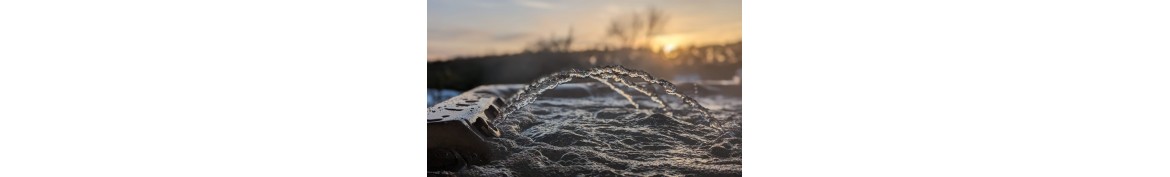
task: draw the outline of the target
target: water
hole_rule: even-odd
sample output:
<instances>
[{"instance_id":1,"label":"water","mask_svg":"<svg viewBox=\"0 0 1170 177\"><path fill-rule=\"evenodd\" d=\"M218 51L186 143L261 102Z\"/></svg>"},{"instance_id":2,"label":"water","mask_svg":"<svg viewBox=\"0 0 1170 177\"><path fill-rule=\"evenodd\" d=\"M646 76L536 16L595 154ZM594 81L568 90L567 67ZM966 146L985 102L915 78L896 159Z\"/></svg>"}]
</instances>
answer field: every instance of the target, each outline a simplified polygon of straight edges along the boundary
<instances>
[{"instance_id":1,"label":"water","mask_svg":"<svg viewBox=\"0 0 1170 177\"><path fill-rule=\"evenodd\" d=\"M427 89L427 107L430 107L449 98L454 97L460 94L460 92L454 90L442 89Z\"/></svg>"},{"instance_id":2,"label":"water","mask_svg":"<svg viewBox=\"0 0 1170 177\"><path fill-rule=\"evenodd\" d=\"M665 80L656 78L643 71L629 69L619 66L607 66L589 69L584 71L573 69L552 74L538 79L534 82L526 86L510 98L509 106L504 109L505 119L513 112L533 102L544 92L564 83L568 82L576 78L591 78L605 84L626 98L632 104L636 107L638 107L629 94L625 93L608 81L612 80L646 95L652 100L662 106L663 110L669 109L669 106L659 98L657 92L651 91L650 87L631 83L623 77L627 77L640 79L648 83L656 85L663 89L659 89L669 95L674 96L682 100L693 111L697 111L704 115L703 120L710 122L708 110L693 99L685 95L678 93L676 88L673 83Z\"/></svg>"},{"instance_id":3,"label":"water","mask_svg":"<svg viewBox=\"0 0 1170 177\"><path fill-rule=\"evenodd\" d=\"M575 70L558 73L542 79L522 89L511 98L506 117L495 122L501 131L501 137L492 140L497 159L486 165L469 167L457 172L432 172L431 175L486 176L735 176L741 175L741 106L739 97L714 94L698 95L703 88L697 85L683 88L694 89L692 96L682 95L671 83L656 79L644 73L619 67L605 67L581 71ZM575 98L537 98L542 93L573 78L593 78L601 84L591 84L594 95ZM618 76L634 77L649 81L647 85L636 85ZM660 106L648 109L630 108L639 104ZM641 92L641 95L630 95L626 91ZM672 95L675 97L655 98L659 95ZM721 92L716 90L707 89L703 92Z\"/></svg>"}]
</instances>

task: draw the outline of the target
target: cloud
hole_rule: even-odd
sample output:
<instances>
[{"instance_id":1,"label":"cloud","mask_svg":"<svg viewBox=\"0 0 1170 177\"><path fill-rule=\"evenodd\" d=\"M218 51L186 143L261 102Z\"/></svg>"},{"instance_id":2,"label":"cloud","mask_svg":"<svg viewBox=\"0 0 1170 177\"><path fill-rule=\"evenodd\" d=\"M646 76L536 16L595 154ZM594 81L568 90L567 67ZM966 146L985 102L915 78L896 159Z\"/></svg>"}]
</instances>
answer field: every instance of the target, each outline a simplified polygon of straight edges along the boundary
<instances>
[{"instance_id":1,"label":"cloud","mask_svg":"<svg viewBox=\"0 0 1170 177\"><path fill-rule=\"evenodd\" d=\"M526 7L541 9L550 9L556 7L551 3L538 0L513 0L513 2L519 5Z\"/></svg>"},{"instance_id":2,"label":"cloud","mask_svg":"<svg viewBox=\"0 0 1170 177\"><path fill-rule=\"evenodd\" d=\"M500 42L504 42L513 41L525 38L529 36L529 34L525 33L506 33L502 34L498 34L493 36L492 40L495 41Z\"/></svg>"},{"instance_id":3,"label":"cloud","mask_svg":"<svg viewBox=\"0 0 1170 177\"><path fill-rule=\"evenodd\" d=\"M429 28L427 35L429 40L452 40L461 39L474 38L482 36L485 36L486 32L482 31L464 28L448 29L439 29Z\"/></svg>"},{"instance_id":4,"label":"cloud","mask_svg":"<svg viewBox=\"0 0 1170 177\"><path fill-rule=\"evenodd\" d=\"M466 42L471 41L494 42L508 42L526 39L533 35L523 32L492 32L478 29L466 28L452 28L448 29L440 28L428 28L427 33L429 41L459 41Z\"/></svg>"}]
</instances>

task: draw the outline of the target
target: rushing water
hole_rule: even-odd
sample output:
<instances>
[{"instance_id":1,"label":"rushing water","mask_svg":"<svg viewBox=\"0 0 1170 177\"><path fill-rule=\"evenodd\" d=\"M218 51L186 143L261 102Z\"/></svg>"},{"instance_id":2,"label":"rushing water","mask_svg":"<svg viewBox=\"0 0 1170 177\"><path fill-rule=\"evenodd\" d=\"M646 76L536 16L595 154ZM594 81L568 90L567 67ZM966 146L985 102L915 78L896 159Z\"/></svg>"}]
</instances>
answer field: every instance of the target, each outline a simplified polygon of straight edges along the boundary
<instances>
[{"instance_id":1,"label":"rushing water","mask_svg":"<svg viewBox=\"0 0 1170 177\"><path fill-rule=\"evenodd\" d=\"M741 175L741 106L739 97L716 94L698 95L700 88L696 84L692 96L683 95L669 82L652 77L644 72L618 67L604 67L587 70L574 70L553 74L523 88L511 97L505 116L495 122L502 135L492 140L497 159L486 165L469 167L457 172L432 172L431 175L486 176L732 176ZM601 83L590 84L591 96L543 98L541 94L575 78L589 78ZM626 79L636 78L646 82L640 85ZM717 93L722 91L709 89L703 91ZM674 97L657 98L661 95L670 95ZM626 91L643 93L631 95Z\"/></svg>"},{"instance_id":2,"label":"rushing water","mask_svg":"<svg viewBox=\"0 0 1170 177\"><path fill-rule=\"evenodd\" d=\"M640 79L651 84L661 87L661 91L669 95L674 96L690 107L691 110L696 111L704 115L703 120L708 121L709 114L707 109L698 103L692 98L679 93L673 83L665 80L656 78L643 71L629 69L619 66L605 66L582 71L573 69L552 74L538 79L534 82L526 86L510 98L509 106L504 109L505 118L513 112L535 101L540 95L540 94L557 86L577 78L591 78L601 82L608 86L621 95L625 97L637 108L639 106L633 100L630 95L625 93L621 89L617 89L609 80L612 80L637 91L647 95L650 99L662 106L663 109L671 109L661 99L655 91L650 90L650 86L635 84L628 81L625 77Z\"/></svg>"}]
</instances>

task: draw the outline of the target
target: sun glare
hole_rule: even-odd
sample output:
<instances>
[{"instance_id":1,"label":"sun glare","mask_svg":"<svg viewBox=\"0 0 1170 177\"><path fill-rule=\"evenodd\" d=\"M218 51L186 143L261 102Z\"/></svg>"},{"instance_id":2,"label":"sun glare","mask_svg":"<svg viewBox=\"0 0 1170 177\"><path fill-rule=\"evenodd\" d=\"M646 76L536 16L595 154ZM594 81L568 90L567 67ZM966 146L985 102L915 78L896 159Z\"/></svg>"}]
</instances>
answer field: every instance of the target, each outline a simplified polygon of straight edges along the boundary
<instances>
[{"instance_id":1,"label":"sun glare","mask_svg":"<svg viewBox=\"0 0 1170 177\"><path fill-rule=\"evenodd\" d=\"M669 53L676 49L676 45L673 43L668 43L663 46L663 51L667 53Z\"/></svg>"}]
</instances>

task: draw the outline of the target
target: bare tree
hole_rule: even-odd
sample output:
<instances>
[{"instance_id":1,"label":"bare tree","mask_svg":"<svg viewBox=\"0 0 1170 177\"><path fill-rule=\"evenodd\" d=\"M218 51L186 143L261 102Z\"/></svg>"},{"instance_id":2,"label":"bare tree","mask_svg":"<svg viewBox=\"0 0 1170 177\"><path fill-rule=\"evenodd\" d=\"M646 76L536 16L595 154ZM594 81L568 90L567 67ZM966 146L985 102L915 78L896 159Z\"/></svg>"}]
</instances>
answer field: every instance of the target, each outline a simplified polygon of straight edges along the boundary
<instances>
[{"instance_id":1,"label":"bare tree","mask_svg":"<svg viewBox=\"0 0 1170 177\"><path fill-rule=\"evenodd\" d=\"M632 42L633 36L629 35L629 29L623 25L626 25L622 23L618 18L614 18L611 22L611 24L607 32L607 37L617 38L619 45L624 45L621 47L627 47L632 46Z\"/></svg>"},{"instance_id":2,"label":"bare tree","mask_svg":"<svg viewBox=\"0 0 1170 177\"><path fill-rule=\"evenodd\" d=\"M654 45L652 38L662 34L664 31L665 25L669 17L662 11L654 7L649 7L646 15L647 21L644 39L646 42L645 46L650 46Z\"/></svg>"},{"instance_id":3,"label":"bare tree","mask_svg":"<svg viewBox=\"0 0 1170 177\"><path fill-rule=\"evenodd\" d=\"M662 11L654 7L650 7L645 14L634 12L628 15L616 17L612 19L610 25L607 30L607 37L615 39L619 45L628 48L636 48L649 46L653 45L652 38L663 33L665 24L668 18Z\"/></svg>"}]
</instances>

